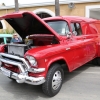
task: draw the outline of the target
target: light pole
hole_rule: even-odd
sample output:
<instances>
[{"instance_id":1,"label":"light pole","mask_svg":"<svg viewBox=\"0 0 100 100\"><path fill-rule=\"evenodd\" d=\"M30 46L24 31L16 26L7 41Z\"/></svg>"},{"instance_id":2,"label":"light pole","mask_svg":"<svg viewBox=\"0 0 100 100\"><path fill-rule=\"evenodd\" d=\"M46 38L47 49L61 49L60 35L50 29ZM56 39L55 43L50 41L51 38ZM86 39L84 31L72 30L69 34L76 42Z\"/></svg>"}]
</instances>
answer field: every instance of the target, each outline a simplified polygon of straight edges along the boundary
<instances>
[{"instance_id":1,"label":"light pole","mask_svg":"<svg viewBox=\"0 0 100 100\"><path fill-rule=\"evenodd\" d=\"M18 0L15 0L15 11L19 11L19 9Z\"/></svg>"},{"instance_id":2,"label":"light pole","mask_svg":"<svg viewBox=\"0 0 100 100\"><path fill-rule=\"evenodd\" d=\"M60 9L59 0L55 0L55 15L58 16L60 15Z\"/></svg>"}]
</instances>

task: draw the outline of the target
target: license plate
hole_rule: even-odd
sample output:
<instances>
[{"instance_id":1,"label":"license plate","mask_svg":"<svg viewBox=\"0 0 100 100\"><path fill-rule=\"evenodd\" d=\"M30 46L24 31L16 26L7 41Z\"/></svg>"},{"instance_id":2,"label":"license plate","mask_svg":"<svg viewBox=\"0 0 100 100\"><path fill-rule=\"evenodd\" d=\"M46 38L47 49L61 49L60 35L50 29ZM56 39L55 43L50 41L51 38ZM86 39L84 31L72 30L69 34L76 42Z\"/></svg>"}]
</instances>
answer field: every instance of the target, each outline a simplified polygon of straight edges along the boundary
<instances>
[{"instance_id":1,"label":"license plate","mask_svg":"<svg viewBox=\"0 0 100 100\"><path fill-rule=\"evenodd\" d=\"M10 71L6 69L2 69L2 73L7 76L10 77L11 73Z\"/></svg>"}]
</instances>

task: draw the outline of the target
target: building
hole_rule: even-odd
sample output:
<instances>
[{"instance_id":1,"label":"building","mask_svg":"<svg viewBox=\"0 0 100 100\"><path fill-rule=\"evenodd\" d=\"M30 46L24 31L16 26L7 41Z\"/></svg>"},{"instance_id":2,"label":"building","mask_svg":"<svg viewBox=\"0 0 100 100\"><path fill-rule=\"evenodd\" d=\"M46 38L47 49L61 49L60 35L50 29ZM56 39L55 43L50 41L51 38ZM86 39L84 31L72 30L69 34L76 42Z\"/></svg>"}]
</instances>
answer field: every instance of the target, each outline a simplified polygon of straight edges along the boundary
<instances>
[{"instance_id":1,"label":"building","mask_svg":"<svg viewBox=\"0 0 100 100\"><path fill-rule=\"evenodd\" d=\"M65 15L70 16L70 15L73 16L78 16L89 17L93 18L100 19L100 0L69 0L71 1L67 0L59 0L60 6L60 15L63 16L67 16ZM37 1L37 3L29 4L27 4L19 5L19 10L21 11L25 10L32 11L42 18L46 17L55 16L55 0L51 0L53 1L48 1L41 3ZM0 9L0 16L5 14L10 13L15 11L15 6L1 6ZM2 21L3 25L4 30L5 29L9 29L8 28L7 22L6 25L4 21Z\"/></svg>"}]
</instances>

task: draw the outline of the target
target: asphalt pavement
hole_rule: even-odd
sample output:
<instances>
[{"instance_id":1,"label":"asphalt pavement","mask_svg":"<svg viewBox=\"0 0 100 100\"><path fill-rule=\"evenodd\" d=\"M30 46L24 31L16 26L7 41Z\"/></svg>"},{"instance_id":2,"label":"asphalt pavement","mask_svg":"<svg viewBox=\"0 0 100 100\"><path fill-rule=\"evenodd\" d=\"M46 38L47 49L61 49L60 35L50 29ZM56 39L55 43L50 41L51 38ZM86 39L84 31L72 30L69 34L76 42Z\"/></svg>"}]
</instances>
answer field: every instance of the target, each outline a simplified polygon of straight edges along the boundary
<instances>
[{"instance_id":1,"label":"asphalt pavement","mask_svg":"<svg viewBox=\"0 0 100 100\"><path fill-rule=\"evenodd\" d=\"M59 93L55 96L51 98L46 96L42 91L41 86L34 86L26 84L19 84L14 81L13 81L0 73L0 100L48 100L46 99L51 100L100 100L100 67L98 66L91 65L87 64L79 68L71 73L66 72L63 84L61 89Z\"/></svg>"}]
</instances>

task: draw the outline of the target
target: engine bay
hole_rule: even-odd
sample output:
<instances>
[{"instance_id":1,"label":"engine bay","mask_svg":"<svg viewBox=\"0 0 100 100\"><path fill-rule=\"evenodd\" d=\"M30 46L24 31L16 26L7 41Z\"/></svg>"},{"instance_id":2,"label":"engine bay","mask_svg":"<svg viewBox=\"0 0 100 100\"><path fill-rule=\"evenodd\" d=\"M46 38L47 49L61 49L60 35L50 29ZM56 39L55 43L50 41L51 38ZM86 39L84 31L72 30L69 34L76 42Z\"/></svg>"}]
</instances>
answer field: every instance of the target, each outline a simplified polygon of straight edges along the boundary
<instances>
[{"instance_id":1,"label":"engine bay","mask_svg":"<svg viewBox=\"0 0 100 100\"><path fill-rule=\"evenodd\" d=\"M19 56L23 57L26 51L27 51L32 48L36 48L36 47L49 45L58 44L58 42L56 38L55 39L54 35L49 35L51 34L47 35L49 34L32 34L34 35L30 35L25 38L22 42L16 43L11 43L7 44L6 48L5 48L7 53L10 54Z\"/></svg>"},{"instance_id":2,"label":"engine bay","mask_svg":"<svg viewBox=\"0 0 100 100\"><path fill-rule=\"evenodd\" d=\"M8 51L8 53L11 54L21 56L22 56L23 58L24 54L28 48L28 46L24 44L9 44L7 45Z\"/></svg>"}]
</instances>

